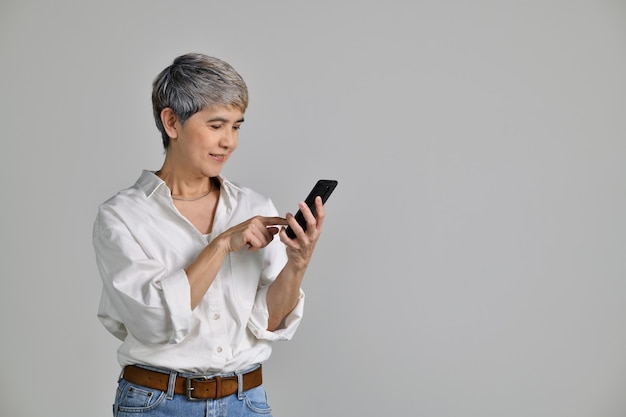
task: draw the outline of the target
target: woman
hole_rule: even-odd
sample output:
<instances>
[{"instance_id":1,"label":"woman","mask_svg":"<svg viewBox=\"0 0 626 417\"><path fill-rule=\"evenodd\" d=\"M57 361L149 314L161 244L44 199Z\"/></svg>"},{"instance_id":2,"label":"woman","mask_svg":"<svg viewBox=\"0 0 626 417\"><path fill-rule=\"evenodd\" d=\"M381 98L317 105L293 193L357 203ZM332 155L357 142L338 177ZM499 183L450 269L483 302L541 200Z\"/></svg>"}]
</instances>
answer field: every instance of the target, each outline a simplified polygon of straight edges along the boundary
<instances>
[{"instance_id":1,"label":"woman","mask_svg":"<svg viewBox=\"0 0 626 417\"><path fill-rule=\"evenodd\" d=\"M98 316L106 328L122 341L117 359L123 368L114 405L114 416L136 415L138 411L150 416L203 416L211 410L221 416L270 415L262 383L261 364L270 357L272 341L291 339L301 321L304 299L301 283L322 229L324 209L320 198L316 200L316 217L303 202L299 206L308 224L304 232L290 213L281 218L270 199L220 176L220 172L235 150L248 101L247 87L240 75L226 62L201 54L187 54L179 57L154 80L152 98L154 115L166 152L162 167L155 172L144 170L133 186L118 193L100 206L94 225L93 242L103 290ZM285 231L287 224L296 232L296 238L290 240Z\"/></svg>"}]
</instances>

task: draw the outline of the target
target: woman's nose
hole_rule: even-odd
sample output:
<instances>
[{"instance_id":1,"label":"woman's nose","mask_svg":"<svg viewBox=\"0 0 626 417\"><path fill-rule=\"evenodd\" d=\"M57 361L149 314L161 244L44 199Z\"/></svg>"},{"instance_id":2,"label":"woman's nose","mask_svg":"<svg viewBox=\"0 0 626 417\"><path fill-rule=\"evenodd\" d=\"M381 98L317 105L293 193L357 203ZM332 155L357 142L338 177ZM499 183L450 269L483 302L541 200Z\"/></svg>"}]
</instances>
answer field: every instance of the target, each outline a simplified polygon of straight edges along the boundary
<instances>
[{"instance_id":1,"label":"woman's nose","mask_svg":"<svg viewBox=\"0 0 626 417\"><path fill-rule=\"evenodd\" d=\"M233 147L236 142L236 138L237 132L232 129L224 129L224 132L221 139L221 145L225 148L229 149L233 148Z\"/></svg>"}]
</instances>

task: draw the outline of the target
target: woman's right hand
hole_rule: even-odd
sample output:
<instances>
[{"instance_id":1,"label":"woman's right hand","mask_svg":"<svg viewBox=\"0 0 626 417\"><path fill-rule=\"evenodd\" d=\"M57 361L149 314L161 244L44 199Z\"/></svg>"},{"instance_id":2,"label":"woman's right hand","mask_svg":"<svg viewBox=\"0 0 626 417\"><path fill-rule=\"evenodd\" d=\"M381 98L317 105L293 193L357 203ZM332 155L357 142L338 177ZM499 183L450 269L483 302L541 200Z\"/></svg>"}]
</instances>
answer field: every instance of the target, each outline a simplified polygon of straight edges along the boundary
<instances>
[{"instance_id":1,"label":"woman's right hand","mask_svg":"<svg viewBox=\"0 0 626 417\"><path fill-rule=\"evenodd\" d=\"M247 246L249 250L255 251L265 247L272 241L274 236L280 231L280 226L287 226L287 219L280 217L273 217L255 216L227 230L218 237L225 245L226 252L235 252Z\"/></svg>"},{"instance_id":2,"label":"woman's right hand","mask_svg":"<svg viewBox=\"0 0 626 417\"><path fill-rule=\"evenodd\" d=\"M279 217L271 217L255 216L225 231L211 241L199 255L185 270L191 289L191 308L195 309L202 299L218 273L224 259L228 253L237 251L246 246L252 251L258 250L268 245L279 231L279 227L287 224L286 219Z\"/></svg>"}]
</instances>

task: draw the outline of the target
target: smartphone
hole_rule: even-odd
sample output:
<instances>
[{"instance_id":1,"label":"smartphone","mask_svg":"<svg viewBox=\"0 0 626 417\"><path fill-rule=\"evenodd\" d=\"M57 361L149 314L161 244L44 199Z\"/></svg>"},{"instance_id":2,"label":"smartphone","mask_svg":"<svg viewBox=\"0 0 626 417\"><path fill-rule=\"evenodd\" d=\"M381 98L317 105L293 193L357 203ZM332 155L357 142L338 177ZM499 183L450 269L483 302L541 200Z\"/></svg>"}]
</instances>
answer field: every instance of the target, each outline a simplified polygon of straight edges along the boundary
<instances>
[{"instance_id":1,"label":"smartphone","mask_svg":"<svg viewBox=\"0 0 626 417\"><path fill-rule=\"evenodd\" d=\"M322 198L322 203L325 203L339 182L335 180L324 180L322 179L317 181L317 182L309 194L304 201L310 209L315 217L316 213L314 201L318 195ZM307 226L302 212L299 209L294 217L300 226L306 231ZM292 239L296 237L295 233L288 225L286 232L288 236Z\"/></svg>"}]
</instances>

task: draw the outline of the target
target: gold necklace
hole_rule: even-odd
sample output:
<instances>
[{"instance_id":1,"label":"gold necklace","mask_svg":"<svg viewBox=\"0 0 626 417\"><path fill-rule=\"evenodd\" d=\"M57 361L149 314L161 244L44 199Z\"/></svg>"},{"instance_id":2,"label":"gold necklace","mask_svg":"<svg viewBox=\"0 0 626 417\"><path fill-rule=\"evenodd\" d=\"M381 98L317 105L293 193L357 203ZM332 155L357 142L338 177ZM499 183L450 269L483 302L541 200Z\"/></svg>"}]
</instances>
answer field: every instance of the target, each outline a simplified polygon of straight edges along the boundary
<instances>
[{"instance_id":1,"label":"gold necklace","mask_svg":"<svg viewBox=\"0 0 626 417\"><path fill-rule=\"evenodd\" d=\"M211 184L209 190L204 194L198 197L188 198L178 197L174 197L172 194L172 199L180 201L196 201L203 198L207 196L212 192L213 188L213 182L210 178L210 182Z\"/></svg>"}]
</instances>

